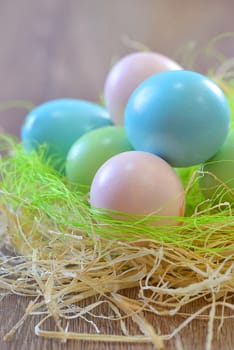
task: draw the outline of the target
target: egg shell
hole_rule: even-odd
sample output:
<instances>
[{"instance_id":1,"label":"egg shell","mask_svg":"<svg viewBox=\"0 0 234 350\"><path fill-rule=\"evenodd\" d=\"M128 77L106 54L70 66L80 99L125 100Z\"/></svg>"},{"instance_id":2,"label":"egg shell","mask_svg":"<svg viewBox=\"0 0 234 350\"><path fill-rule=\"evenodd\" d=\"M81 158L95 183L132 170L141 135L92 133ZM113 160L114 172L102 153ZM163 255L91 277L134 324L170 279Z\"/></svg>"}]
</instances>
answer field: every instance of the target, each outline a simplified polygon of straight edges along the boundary
<instances>
[{"instance_id":1,"label":"egg shell","mask_svg":"<svg viewBox=\"0 0 234 350\"><path fill-rule=\"evenodd\" d=\"M72 144L80 137L87 132L94 129L107 125L112 125L108 112L100 106L94 103L77 99L60 99L47 102L36 107L27 116L21 130L21 136L24 149L27 151L37 150L39 146L46 145L45 158L54 158L54 166L59 169L64 168L67 154Z\"/></svg>"},{"instance_id":2,"label":"egg shell","mask_svg":"<svg viewBox=\"0 0 234 350\"><path fill-rule=\"evenodd\" d=\"M184 192L182 184L177 175L170 165L161 158L147 152L135 151L128 151L117 155L106 161L97 172L92 183L90 193L90 200L91 206L98 208L103 208L128 214L145 215L153 213L160 216L181 216L184 212ZM170 223L175 222L169 219Z\"/></svg>"},{"instance_id":3,"label":"egg shell","mask_svg":"<svg viewBox=\"0 0 234 350\"><path fill-rule=\"evenodd\" d=\"M214 155L223 144L227 136L230 126L230 111L227 99L219 87L212 81L204 75L191 71L179 70L159 73L147 79L137 87L131 96L126 107L125 114L125 126L128 138L135 149L150 152L160 156L168 162L174 167L184 167L199 164L205 161Z\"/></svg>"},{"instance_id":4,"label":"egg shell","mask_svg":"<svg viewBox=\"0 0 234 350\"><path fill-rule=\"evenodd\" d=\"M222 202L227 201L232 204L234 200L234 130L231 130L225 142L218 152L201 167L202 172L203 172L199 179L199 183L200 187L206 198L212 199L217 202Z\"/></svg>"},{"instance_id":5,"label":"egg shell","mask_svg":"<svg viewBox=\"0 0 234 350\"><path fill-rule=\"evenodd\" d=\"M75 183L78 185L87 186L81 189L88 191L94 176L97 171L104 162L113 156L124 151L132 150L132 147L129 142L124 128L119 126L107 126L88 132L76 141L68 152L66 164L66 175L70 182Z\"/></svg>"},{"instance_id":6,"label":"egg shell","mask_svg":"<svg viewBox=\"0 0 234 350\"><path fill-rule=\"evenodd\" d=\"M106 105L110 113L111 118L115 124L123 125L124 113L125 107L130 96L139 84L147 78L161 71L182 69L181 66L169 58L161 54L152 52L135 52L124 57L115 64L110 71L106 79L104 93Z\"/></svg>"}]
</instances>

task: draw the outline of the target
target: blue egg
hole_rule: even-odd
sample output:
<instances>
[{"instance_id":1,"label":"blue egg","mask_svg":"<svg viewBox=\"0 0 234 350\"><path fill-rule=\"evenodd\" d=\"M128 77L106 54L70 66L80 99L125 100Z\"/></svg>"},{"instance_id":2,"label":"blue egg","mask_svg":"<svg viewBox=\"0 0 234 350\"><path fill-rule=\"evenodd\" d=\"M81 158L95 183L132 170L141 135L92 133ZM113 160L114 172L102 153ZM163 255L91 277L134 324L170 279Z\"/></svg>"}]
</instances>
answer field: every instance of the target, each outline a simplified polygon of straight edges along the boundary
<instances>
[{"instance_id":1,"label":"blue egg","mask_svg":"<svg viewBox=\"0 0 234 350\"><path fill-rule=\"evenodd\" d=\"M125 114L125 126L127 135L130 142L136 150L151 152L163 158L174 167L184 167L202 163L211 157L217 152L224 142L227 136L230 126L230 109L225 95L215 83L205 76L192 71L179 70L159 73L147 79L138 86L131 96L126 107Z\"/></svg>"},{"instance_id":2,"label":"blue egg","mask_svg":"<svg viewBox=\"0 0 234 350\"><path fill-rule=\"evenodd\" d=\"M40 105L34 109L28 114L22 127L21 136L24 149L27 151L37 150L41 145L45 145L45 152L46 158L52 158L52 165L59 170L65 167L65 162L67 154L72 144L84 134L94 129L112 124L107 111L99 105L87 101L76 99L60 99L56 100L53 100Z\"/></svg>"}]
</instances>

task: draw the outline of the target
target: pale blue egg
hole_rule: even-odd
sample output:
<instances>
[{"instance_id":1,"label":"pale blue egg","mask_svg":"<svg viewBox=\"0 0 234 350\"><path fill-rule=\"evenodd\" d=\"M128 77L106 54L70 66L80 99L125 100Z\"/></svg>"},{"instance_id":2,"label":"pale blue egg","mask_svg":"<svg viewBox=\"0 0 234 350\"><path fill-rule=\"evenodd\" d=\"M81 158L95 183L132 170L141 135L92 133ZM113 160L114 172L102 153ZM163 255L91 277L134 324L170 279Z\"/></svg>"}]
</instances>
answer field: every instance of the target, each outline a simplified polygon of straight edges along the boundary
<instances>
[{"instance_id":1,"label":"pale blue egg","mask_svg":"<svg viewBox=\"0 0 234 350\"><path fill-rule=\"evenodd\" d=\"M68 152L72 144L84 134L94 129L105 126L112 125L108 112L103 108L97 104L82 100L76 99L60 99L56 100L53 100L40 105L31 111L27 116L21 130L21 135L23 146L26 151L37 150L41 145L45 145L46 151L46 158L53 158L52 164L59 170L65 166L65 160Z\"/></svg>"},{"instance_id":2,"label":"pale blue egg","mask_svg":"<svg viewBox=\"0 0 234 350\"><path fill-rule=\"evenodd\" d=\"M163 158L174 167L184 167L202 163L211 157L217 152L224 142L227 136L230 126L230 110L226 97L219 87L212 81L204 75L192 71L178 70L159 73L147 79L138 86L131 96L126 107L125 114L125 126L127 135L130 142L136 150L147 151L155 154Z\"/></svg>"}]
</instances>

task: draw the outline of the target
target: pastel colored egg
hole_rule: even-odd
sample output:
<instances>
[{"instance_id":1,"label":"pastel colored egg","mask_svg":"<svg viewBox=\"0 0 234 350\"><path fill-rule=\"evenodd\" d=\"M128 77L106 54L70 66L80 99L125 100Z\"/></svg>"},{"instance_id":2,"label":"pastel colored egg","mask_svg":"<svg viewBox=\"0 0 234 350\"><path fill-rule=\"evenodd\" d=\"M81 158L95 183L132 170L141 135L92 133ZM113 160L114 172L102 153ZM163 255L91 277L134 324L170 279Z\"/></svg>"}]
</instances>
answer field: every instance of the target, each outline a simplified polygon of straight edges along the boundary
<instances>
[{"instance_id":1,"label":"pastel colored egg","mask_svg":"<svg viewBox=\"0 0 234 350\"><path fill-rule=\"evenodd\" d=\"M132 150L132 147L127 139L125 129L119 126L107 126L89 132L84 135L75 142L68 153L66 164L66 175L70 182L85 186L87 186L86 190L88 191L95 174L101 165L111 157L121 152Z\"/></svg>"},{"instance_id":2,"label":"pastel colored egg","mask_svg":"<svg viewBox=\"0 0 234 350\"><path fill-rule=\"evenodd\" d=\"M212 198L214 201L219 202L227 201L233 203L234 197L234 130L231 130L225 142L218 152L201 167L202 173L199 180L200 187L206 198Z\"/></svg>"},{"instance_id":3,"label":"pastel colored egg","mask_svg":"<svg viewBox=\"0 0 234 350\"><path fill-rule=\"evenodd\" d=\"M90 202L91 206L124 213L128 214L145 215L153 213L160 216L179 216L184 214L184 192L182 184L177 175L170 165L159 157L146 152L136 151L128 151L114 156L108 160L100 167L95 176L91 185L90 196ZM175 222L169 219L170 223Z\"/></svg>"},{"instance_id":4,"label":"pastel colored egg","mask_svg":"<svg viewBox=\"0 0 234 350\"><path fill-rule=\"evenodd\" d=\"M115 124L123 125L125 107L129 98L132 93L140 83L150 76L151 76L162 71L182 69L181 66L169 58L161 54L152 52L135 52L124 57L115 64L110 71L106 79L104 93L106 105L110 113L111 118Z\"/></svg>"},{"instance_id":5,"label":"pastel colored egg","mask_svg":"<svg viewBox=\"0 0 234 350\"><path fill-rule=\"evenodd\" d=\"M222 91L215 83L205 76L192 71L179 70L159 73L147 79L134 91L129 100L125 112L125 126L128 138L135 149L150 152L160 156L174 167L184 167L199 164L205 161L211 157L217 152L224 142L227 136L230 126L230 111L227 99Z\"/></svg>"},{"instance_id":6,"label":"pastel colored egg","mask_svg":"<svg viewBox=\"0 0 234 350\"><path fill-rule=\"evenodd\" d=\"M21 136L24 149L27 151L37 150L40 146L44 145L46 149L45 154L47 158L52 158L52 164L59 170L64 168L67 154L72 144L80 137L88 131L104 126L112 124L107 111L99 105L87 101L76 99L59 99L57 100L53 100L40 105L32 110L27 116L21 130Z\"/></svg>"}]
</instances>

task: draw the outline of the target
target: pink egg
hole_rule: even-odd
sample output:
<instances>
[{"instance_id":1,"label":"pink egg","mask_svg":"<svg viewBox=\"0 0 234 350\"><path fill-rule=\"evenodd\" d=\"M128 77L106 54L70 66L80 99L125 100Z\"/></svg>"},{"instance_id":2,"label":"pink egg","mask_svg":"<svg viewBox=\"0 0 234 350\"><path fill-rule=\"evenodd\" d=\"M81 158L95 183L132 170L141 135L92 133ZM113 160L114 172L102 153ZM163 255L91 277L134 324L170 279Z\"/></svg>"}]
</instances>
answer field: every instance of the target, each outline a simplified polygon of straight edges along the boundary
<instances>
[{"instance_id":1,"label":"pink egg","mask_svg":"<svg viewBox=\"0 0 234 350\"><path fill-rule=\"evenodd\" d=\"M126 105L129 98L132 93L140 83L150 76L158 73L162 71L183 69L182 67L172 60L164 55L152 52L138 52L127 55L115 64L110 71L106 79L104 92L106 105L110 113L111 118L115 124L123 125L124 111Z\"/></svg>"},{"instance_id":2,"label":"pink egg","mask_svg":"<svg viewBox=\"0 0 234 350\"><path fill-rule=\"evenodd\" d=\"M127 151L119 154L111 158L102 165L97 172L92 182L90 194L90 204L94 207L123 212L128 214L145 215L153 213L160 216L182 216L184 213L184 191L181 182L173 168L169 164L159 157L149 153L141 151ZM169 219L170 223L174 220Z\"/></svg>"}]
</instances>

